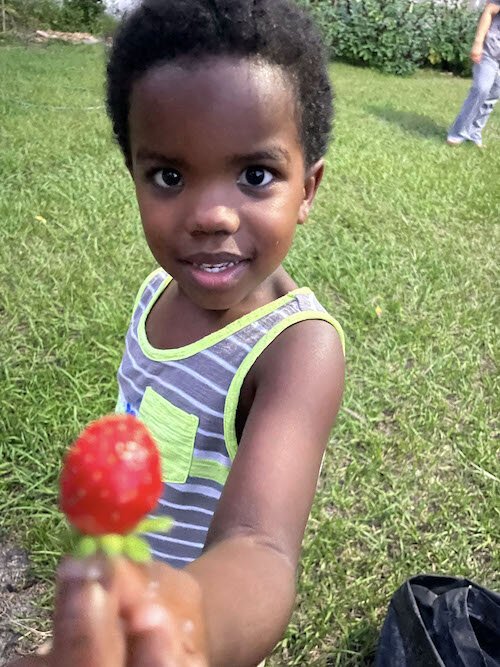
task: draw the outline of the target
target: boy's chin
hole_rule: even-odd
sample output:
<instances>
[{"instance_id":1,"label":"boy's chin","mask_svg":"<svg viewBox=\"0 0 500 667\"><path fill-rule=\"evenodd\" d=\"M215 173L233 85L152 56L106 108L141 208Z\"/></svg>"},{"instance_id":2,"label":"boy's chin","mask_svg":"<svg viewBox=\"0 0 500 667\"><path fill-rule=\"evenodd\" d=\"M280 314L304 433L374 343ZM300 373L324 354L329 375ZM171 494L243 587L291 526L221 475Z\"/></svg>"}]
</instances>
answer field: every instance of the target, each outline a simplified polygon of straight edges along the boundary
<instances>
[{"instance_id":1,"label":"boy's chin","mask_svg":"<svg viewBox=\"0 0 500 667\"><path fill-rule=\"evenodd\" d=\"M184 293L191 300L194 305L203 310L221 313L221 314L231 310L239 311L239 306L245 298L239 298L233 295L209 294L201 294L194 292L188 291Z\"/></svg>"}]
</instances>

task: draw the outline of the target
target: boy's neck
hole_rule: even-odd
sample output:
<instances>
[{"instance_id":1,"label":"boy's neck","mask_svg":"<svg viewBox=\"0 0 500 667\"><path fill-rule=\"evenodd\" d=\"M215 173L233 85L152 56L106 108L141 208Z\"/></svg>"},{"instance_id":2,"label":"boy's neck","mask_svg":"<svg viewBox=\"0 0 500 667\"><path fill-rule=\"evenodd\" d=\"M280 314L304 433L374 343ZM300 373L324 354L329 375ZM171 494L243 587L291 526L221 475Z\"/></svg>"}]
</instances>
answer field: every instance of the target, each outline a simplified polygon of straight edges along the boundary
<instances>
[{"instance_id":1,"label":"boy's neck","mask_svg":"<svg viewBox=\"0 0 500 667\"><path fill-rule=\"evenodd\" d=\"M251 296L233 308L226 310L208 310L201 308L195 304L180 291L177 283L173 280L166 290L162 293L149 314L146 323L146 332L148 340L153 347L160 349L174 349L196 342L297 288L296 284L283 268L279 267L276 271L253 292Z\"/></svg>"}]
</instances>

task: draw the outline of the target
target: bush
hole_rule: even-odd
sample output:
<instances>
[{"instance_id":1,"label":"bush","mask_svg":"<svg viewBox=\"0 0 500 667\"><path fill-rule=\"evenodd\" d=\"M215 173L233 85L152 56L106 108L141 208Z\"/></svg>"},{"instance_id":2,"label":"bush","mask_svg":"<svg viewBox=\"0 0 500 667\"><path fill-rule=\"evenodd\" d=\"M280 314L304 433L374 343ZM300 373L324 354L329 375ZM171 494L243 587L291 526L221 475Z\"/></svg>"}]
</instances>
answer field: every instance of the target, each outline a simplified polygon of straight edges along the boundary
<instances>
[{"instance_id":1,"label":"bush","mask_svg":"<svg viewBox=\"0 0 500 667\"><path fill-rule=\"evenodd\" d=\"M61 10L61 23L64 27L59 28L62 30L77 31L77 30L95 32L104 13L105 7L102 0L63 0L63 4Z\"/></svg>"},{"instance_id":2,"label":"bush","mask_svg":"<svg viewBox=\"0 0 500 667\"><path fill-rule=\"evenodd\" d=\"M423 66L434 66L461 74L470 74L469 53L478 20L477 12L469 11L462 0L452 0L445 4L431 0L420 2L413 0L301 0L303 4L311 9L323 33L331 56L356 64L364 64L390 73L409 74Z\"/></svg>"},{"instance_id":3,"label":"bush","mask_svg":"<svg viewBox=\"0 0 500 667\"><path fill-rule=\"evenodd\" d=\"M103 0L63 0L59 2L55 0L6 0L6 14L9 28L14 30L29 29L51 29L65 31L81 31L98 33L107 27L108 22L105 13L105 8Z\"/></svg>"},{"instance_id":4,"label":"bush","mask_svg":"<svg viewBox=\"0 0 500 667\"><path fill-rule=\"evenodd\" d=\"M399 74L408 74L414 71L425 55L425 47L418 24L423 10L407 11L407 2L380 0L340 0L333 2L321 1L312 3L313 10L325 36L332 57L338 57L356 64L363 64L377 68L387 72Z\"/></svg>"},{"instance_id":5,"label":"bush","mask_svg":"<svg viewBox=\"0 0 500 667\"><path fill-rule=\"evenodd\" d=\"M29 30L37 28L44 29L51 28L54 22L57 22L61 9L54 0L6 0L5 9L7 29L16 31L28 29Z\"/></svg>"},{"instance_id":6,"label":"bush","mask_svg":"<svg viewBox=\"0 0 500 667\"><path fill-rule=\"evenodd\" d=\"M439 6L434 3L430 3L430 10L432 14L432 29L427 58L430 64L455 73L467 76L471 75L472 65L469 54L474 38L478 20L478 13L465 10L459 0L455 0L451 6Z\"/></svg>"}]
</instances>

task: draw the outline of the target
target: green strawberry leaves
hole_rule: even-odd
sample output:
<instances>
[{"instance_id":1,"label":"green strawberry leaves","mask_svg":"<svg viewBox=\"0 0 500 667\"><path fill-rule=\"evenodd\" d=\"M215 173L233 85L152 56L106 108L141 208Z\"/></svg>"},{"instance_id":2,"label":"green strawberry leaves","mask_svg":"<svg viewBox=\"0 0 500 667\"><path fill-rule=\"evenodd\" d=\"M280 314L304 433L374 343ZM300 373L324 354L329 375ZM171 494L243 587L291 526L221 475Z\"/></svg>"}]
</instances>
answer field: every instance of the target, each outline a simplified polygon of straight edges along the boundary
<instances>
[{"instance_id":1,"label":"green strawberry leaves","mask_svg":"<svg viewBox=\"0 0 500 667\"><path fill-rule=\"evenodd\" d=\"M108 535L103 535L98 538L98 548L106 555L112 558L121 555L123 552L124 540L124 536L116 534L106 534Z\"/></svg>"},{"instance_id":2,"label":"green strawberry leaves","mask_svg":"<svg viewBox=\"0 0 500 667\"><path fill-rule=\"evenodd\" d=\"M145 532L168 533L174 523L173 519L169 517L157 517L142 520L133 531L125 535L111 533L98 536L76 534L72 554L78 558L86 558L100 552L111 558L122 555L137 563L145 563L151 561L151 554L148 542L138 535Z\"/></svg>"},{"instance_id":3,"label":"green strawberry leaves","mask_svg":"<svg viewBox=\"0 0 500 667\"><path fill-rule=\"evenodd\" d=\"M148 518L141 521L134 530L133 533L142 533L149 532L164 533L168 533L174 524L174 520L170 517L157 517L153 518Z\"/></svg>"},{"instance_id":4,"label":"green strawberry leaves","mask_svg":"<svg viewBox=\"0 0 500 667\"><path fill-rule=\"evenodd\" d=\"M143 563L151 561L151 554L149 545L146 540L133 534L130 534L124 538L124 555L134 562Z\"/></svg>"},{"instance_id":5,"label":"green strawberry leaves","mask_svg":"<svg viewBox=\"0 0 500 667\"><path fill-rule=\"evenodd\" d=\"M98 549L97 538L90 536L83 536L78 539L72 551L75 556L79 558L84 558L89 557L95 554Z\"/></svg>"}]
</instances>

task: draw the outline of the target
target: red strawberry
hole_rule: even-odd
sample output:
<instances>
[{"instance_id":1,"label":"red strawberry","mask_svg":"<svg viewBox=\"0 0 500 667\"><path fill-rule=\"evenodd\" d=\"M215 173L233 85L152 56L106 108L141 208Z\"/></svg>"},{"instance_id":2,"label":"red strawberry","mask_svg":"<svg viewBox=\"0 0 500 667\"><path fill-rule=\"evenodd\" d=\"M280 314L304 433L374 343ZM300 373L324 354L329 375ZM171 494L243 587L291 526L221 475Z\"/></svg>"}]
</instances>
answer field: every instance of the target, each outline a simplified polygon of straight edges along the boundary
<instances>
[{"instance_id":1,"label":"red strawberry","mask_svg":"<svg viewBox=\"0 0 500 667\"><path fill-rule=\"evenodd\" d=\"M72 445L66 454L60 479L60 506L70 523L82 534L97 536L109 533L125 534L131 531L145 515L155 507L162 490L161 467L159 454L152 436L141 421L129 414L107 416L91 423Z\"/></svg>"}]
</instances>

